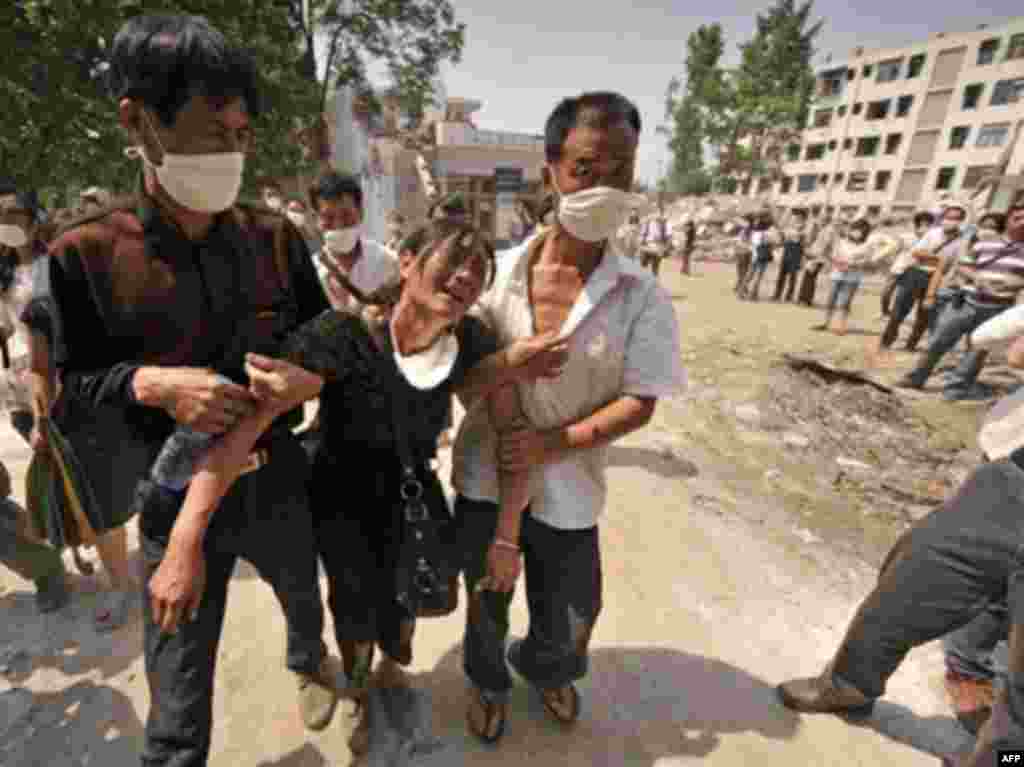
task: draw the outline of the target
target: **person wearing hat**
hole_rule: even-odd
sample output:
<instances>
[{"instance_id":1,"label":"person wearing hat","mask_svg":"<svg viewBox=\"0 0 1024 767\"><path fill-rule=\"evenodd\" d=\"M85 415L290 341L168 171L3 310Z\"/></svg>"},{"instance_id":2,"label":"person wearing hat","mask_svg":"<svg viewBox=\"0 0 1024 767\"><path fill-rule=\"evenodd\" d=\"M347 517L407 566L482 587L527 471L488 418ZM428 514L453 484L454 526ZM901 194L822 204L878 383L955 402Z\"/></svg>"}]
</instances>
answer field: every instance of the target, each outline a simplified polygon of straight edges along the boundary
<instances>
[{"instance_id":1,"label":"person wearing hat","mask_svg":"<svg viewBox=\"0 0 1024 767\"><path fill-rule=\"evenodd\" d=\"M972 333L983 324L1015 305L1018 296L1024 288L1024 199L1018 199L1007 212L1006 241L992 248L992 242L977 242L958 264L958 270L966 281L958 305L948 306L937 324L927 349L915 367L895 384L903 388L922 389L941 359L964 337ZM943 395L946 400L957 401L988 398L988 389L977 384L977 378L987 358L987 350L975 349L963 356L957 368L945 381Z\"/></svg>"}]
</instances>

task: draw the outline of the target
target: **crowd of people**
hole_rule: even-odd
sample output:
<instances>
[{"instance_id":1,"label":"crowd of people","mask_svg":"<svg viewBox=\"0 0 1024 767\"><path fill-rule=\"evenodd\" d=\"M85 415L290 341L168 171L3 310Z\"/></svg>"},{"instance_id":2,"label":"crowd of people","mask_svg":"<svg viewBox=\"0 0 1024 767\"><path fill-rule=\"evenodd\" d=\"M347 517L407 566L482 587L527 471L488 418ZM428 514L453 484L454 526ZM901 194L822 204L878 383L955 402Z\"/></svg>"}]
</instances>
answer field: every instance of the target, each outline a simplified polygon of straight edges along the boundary
<instances>
[{"instance_id":1,"label":"crowd of people","mask_svg":"<svg viewBox=\"0 0 1024 767\"><path fill-rule=\"evenodd\" d=\"M558 102L545 124L547 202L518 206L520 244L498 255L457 196L437 201L420 222L389 213L385 243L364 237L364 196L357 178L328 171L300 197L267 185L261 205L239 203L247 152L255 151L251 123L262 111L255 62L200 17L140 15L126 23L113 41L109 74L118 120L140 169L135 193L117 200L98 187L83 192L75 216L48 214L30 189L0 186L0 333L4 340L4 401L14 427L33 450L24 511L13 502L7 471L0 472L0 561L36 585L39 610L59 610L70 598L61 549L96 544L114 595L95 616L98 630L117 629L138 604L150 701L141 764L205 766L211 746L215 661L235 562L245 558L274 590L287 626L285 664L295 678L299 716L310 731L327 727L341 696L358 701L358 720L348 744L356 755L369 749L368 691L374 686L408 686L418 620L453 613L461 577L468 606L463 635L468 729L485 743L497 745L506 729L513 670L535 688L549 717L567 726L578 720L591 636L602 609L602 571L598 529L606 498L605 447L650 422L658 400L684 388L677 317L657 274L679 241L687 276L697 231L691 220L675 240L662 206L642 223L633 180L641 121L637 107L618 93L592 92ZM909 648L946 634L950 685L983 732L965 765L980 765L996 745L1024 742L1024 643L1016 601L1024 446L990 437L989 459L947 503L900 538L832 663L821 676L780 685L782 702L798 711L866 713ZM985 215L974 231L961 204L915 218L915 235L901 240L863 220L810 223L801 211L780 227L767 214L749 217L734 292L756 302L768 266L781 250L774 300L813 303L817 274L827 267L831 284L821 329L846 334L850 307L867 272L892 262L882 309L890 316L878 350L886 351L916 305L911 348L930 330L929 348L903 385L921 387L944 354L966 337L972 349L946 386L949 397L968 396L990 346L1024 334L1024 317L1012 307L1024 281L1024 202L1004 217ZM433 458L451 422L454 396L468 411L453 445L451 509ZM512 594L524 572L530 630L507 647ZM1011 640L1005 687L994 693L991 648L1003 636ZM143 567L140 583L127 565L125 524L137 518ZM325 602L346 679L340 688L326 663ZM1017 435L1000 412L989 435ZM315 400L318 415L304 428L303 405ZM1011 363L1024 366L1024 341L1011 350ZM328 579L325 601L317 579L321 565Z\"/></svg>"}]
</instances>

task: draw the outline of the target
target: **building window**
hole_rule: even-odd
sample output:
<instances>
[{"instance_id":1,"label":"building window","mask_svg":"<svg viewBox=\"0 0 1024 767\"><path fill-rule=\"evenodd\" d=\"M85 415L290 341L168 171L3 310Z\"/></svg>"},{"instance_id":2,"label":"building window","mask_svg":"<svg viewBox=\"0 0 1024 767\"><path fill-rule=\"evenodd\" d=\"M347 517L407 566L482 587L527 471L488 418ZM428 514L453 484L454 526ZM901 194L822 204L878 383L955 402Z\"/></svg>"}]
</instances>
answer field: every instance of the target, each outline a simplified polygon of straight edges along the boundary
<instances>
[{"instance_id":1,"label":"building window","mask_svg":"<svg viewBox=\"0 0 1024 767\"><path fill-rule=\"evenodd\" d=\"M866 120L877 120L884 119L888 113L891 101L890 99L883 100L869 103L866 115Z\"/></svg>"},{"instance_id":2,"label":"building window","mask_svg":"<svg viewBox=\"0 0 1024 767\"><path fill-rule=\"evenodd\" d=\"M1006 57L1007 60L1020 59L1024 59L1024 33L1017 33L1012 36L1010 40Z\"/></svg>"},{"instance_id":3,"label":"building window","mask_svg":"<svg viewBox=\"0 0 1024 767\"><path fill-rule=\"evenodd\" d=\"M962 149L965 145L969 136L970 130L970 126L957 126L952 129L949 148L952 150L957 150Z\"/></svg>"},{"instance_id":4,"label":"building window","mask_svg":"<svg viewBox=\"0 0 1024 767\"><path fill-rule=\"evenodd\" d=\"M877 78L877 82L882 83L894 81L899 79L903 63L903 58L882 61L878 66Z\"/></svg>"},{"instance_id":5,"label":"building window","mask_svg":"<svg viewBox=\"0 0 1024 767\"><path fill-rule=\"evenodd\" d=\"M1024 98L1024 78L1016 78L1018 79L1002 80L996 83L991 102L991 106L999 106L1011 104L1020 101Z\"/></svg>"},{"instance_id":6,"label":"building window","mask_svg":"<svg viewBox=\"0 0 1024 767\"><path fill-rule=\"evenodd\" d=\"M837 115L841 118L845 116L847 111L847 105L840 105L837 110Z\"/></svg>"},{"instance_id":7,"label":"building window","mask_svg":"<svg viewBox=\"0 0 1024 767\"><path fill-rule=\"evenodd\" d=\"M792 177L787 176L783 176L780 182L780 194L790 194L792 187Z\"/></svg>"},{"instance_id":8,"label":"building window","mask_svg":"<svg viewBox=\"0 0 1024 767\"><path fill-rule=\"evenodd\" d=\"M980 83L976 83L967 86L964 91L964 96L962 106L962 110L971 110L976 109L980 100L983 91L984 85Z\"/></svg>"},{"instance_id":9,"label":"building window","mask_svg":"<svg viewBox=\"0 0 1024 767\"><path fill-rule=\"evenodd\" d=\"M944 167L939 169L936 182L935 189L939 191L943 191L951 189L955 175L956 169L955 167Z\"/></svg>"},{"instance_id":10,"label":"building window","mask_svg":"<svg viewBox=\"0 0 1024 767\"><path fill-rule=\"evenodd\" d=\"M798 193L811 193L816 189L817 177L815 174L803 174L798 177Z\"/></svg>"},{"instance_id":11,"label":"building window","mask_svg":"<svg viewBox=\"0 0 1024 767\"><path fill-rule=\"evenodd\" d=\"M897 102L897 106L896 117L906 117L911 110L914 100L914 95L905 95L900 97Z\"/></svg>"},{"instance_id":12,"label":"building window","mask_svg":"<svg viewBox=\"0 0 1024 767\"><path fill-rule=\"evenodd\" d=\"M833 110L829 108L830 109L820 109L815 112L813 126L816 128L824 128L829 126L832 118Z\"/></svg>"},{"instance_id":13,"label":"building window","mask_svg":"<svg viewBox=\"0 0 1024 767\"><path fill-rule=\"evenodd\" d=\"M912 79L918 77L923 70L926 59L926 54L918 54L911 57L909 61L907 78Z\"/></svg>"},{"instance_id":14,"label":"building window","mask_svg":"<svg viewBox=\"0 0 1024 767\"><path fill-rule=\"evenodd\" d=\"M875 191L885 191L889 185L892 175L892 171L877 171L875 178Z\"/></svg>"},{"instance_id":15,"label":"building window","mask_svg":"<svg viewBox=\"0 0 1024 767\"><path fill-rule=\"evenodd\" d=\"M877 152L880 141L879 137L866 137L858 139L855 156L860 157L873 157Z\"/></svg>"},{"instance_id":16,"label":"building window","mask_svg":"<svg viewBox=\"0 0 1024 767\"><path fill-rule=\"evenodd\" d=\"M827 186L829 179L829 174L822 174L819 179L818 183L822 186Z\"/></svg>"},{"instance_id":17,"label":"building window","mask_svg":"<svg viewBox=\"0 0 1024 767\"><path fill-rule=\"evenodd\" d=\"M859 101L853 105L852 111L853 115L858 115L861 113L863 105Z\"/></svg>"},{"instance_id":18,"label":"building window","mask_svg":"<svg viewBox=\"0 0 1024 767\"><path fill-rule=\"evenodd\" d=\"M823 98L828 98L840 96L843 92L845 83L845 71L836 71L823 74L819 81L819 96Z\"/></svg>"},{"instance_id":19,"label":"building window","mask_svg":"<svg viewBox=\"0 0 1024 767\"><path fill-rule=\"evenodd\" d=\"M862 75L865 79L871 77L873 69L873 65L865 65L862 70Z\"/></svg>"},{"instance_id":20,"label":"building window","mask_svg":"<svg viewBox=\"0 0 1024 767\"><path fill-rule=\"evenodd\" d=\"M798 144L790 144L787 148L787 152L788 160L792 162L798 161L800 156L801 146Z\"/></svg>"},{"instance_id":21,"label":"building window","mask_svg":"<svg viewBox=\"0 0 1024 767\"><path fill-rule=\"evenodd\" d=\"M829 151L835 151L838 145L836 140L832 140L828 142L828 147Z\"/></svg>"},{"instance_id":22,"label":"building window","mask_svg":"<svg viewBox=\"0 0 1024 767\"><path fill-rule=\"evenodd\" d=\"M846 189L850 192L864 192L867 186L869 175L867 172L855 172L850 174L848 183Z\"/></svg>"},{"instance_id":23,"label":"building window","mask_svg":"<svg viewBox=\"0 0 1024 767\"><path fill-rule=\"evenodd\" d=\"M999 147L1004 145L1009 134L1010 127L1010 123L1002 123L998 124L991 124L982 126L979 132L976 147L983 148Z\"/></svg>"},{"instance_id":24,"label":"building window","mask_svg":"<svg viewBox=\"0 0 1024 767\"><path fill-rule=\"evenodd\" d=\"M834 177L834 185L839 186L843 183L844 177L845 177L843 173L837 173Z\"/></svg>"},{"instance_id":25,"label":"building window","mask_svg":"<svg viewBox=\"0 0 1024 767\"><path fill-rule=\"evenodd\" d=\"M980 166L969 166L966 171L962 184L962 189L967 190L976 188L983 179L992 174L995 169L994 166L986 165Z\"/></svg>"},{"instance_id":26,"label":"building window","mask_svg":"<svg viewBox=\"0 0 1024 767\"><path fill-rule=\"evenodd\" d=\"M852 68L847 70L847 81L853 81L856 76L856 70Z\"/></svg>"},{"instance_id":27,"label":"building window","mask_svg":"<svg viewBox=\"0 0 1024 767\"><path fill-rule=\"evenodd\" d=\"M824 142L819 144L808 145L806 153L806 160L813 161L823 159L825 155L827 145Z\"/></svg>"},{"instance_id":28,"label":"building window","mask_svg":"<svg viewBox=\"0 0 1024 767\"><path fill-rule=\"evenodd\" d=\"M989 39L981 43L978 50L977 63L978 66L983 66L991 64L994 62L999 45L999 39Z\"/></svg>"},{"instance_id":29,"label":"building window","mask_svg":"<svg viewBox=\"0 0 1024 767\"><path fill-rule=\"evenodd\" d=\"M850 150L853 145L853 140L850 138L845 138L843 144L843 150Z\"/></svg>"},{"instance_id":30,"label":"building window","mask_svg":"<svg viewBox=\"0 0 1024 767\"><path fill-rule=\"evenodd\" d=\"M867 215L869 218L876 219L881 216L881 207L876 205L877 206L869 206L867 210Z\"/></svg>"},{"instance_id":31,"label":"building window","mask_svg":"<svg viewBox=\"0 0 1024 767\"><path fill-rule=\"evenodd\" d=\"M889 155L893 155L897 153L901 144L902 134L898 133L890 134L886 137L885 154Z\"/></svg>"}]
</instances>

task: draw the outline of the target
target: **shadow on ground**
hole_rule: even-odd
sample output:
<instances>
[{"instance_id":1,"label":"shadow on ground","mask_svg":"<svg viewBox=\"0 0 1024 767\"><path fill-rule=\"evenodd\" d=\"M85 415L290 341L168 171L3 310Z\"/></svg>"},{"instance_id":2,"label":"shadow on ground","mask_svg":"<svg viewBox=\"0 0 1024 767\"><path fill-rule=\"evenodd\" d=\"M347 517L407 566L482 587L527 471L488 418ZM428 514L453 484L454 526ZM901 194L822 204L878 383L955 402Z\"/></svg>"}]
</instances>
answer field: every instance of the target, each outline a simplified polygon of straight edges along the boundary
<instances>
[{"instance_id":1,"label":"shadow on ground","mask_svg":"<svg viewBox=\"0 0 1024 767\"><path fill-rule=\"evenodd\" d=\"M627 765L653 765L661 758L672 756L704 757L714 752L725 735L752 732L774 740L792 739L799 727L799 718L778 704L772 685L729 663L664 648L646 647L598 648L592 652L589 676L578 685L584 702L579 723L569 733L546 717L538 696L519 678L511 696L508 728L499 749L487 748L465 732L466 695L452 692L465 689L460 646L448 651L433 671L416 678L432 698L434 732L450 747L472 755L473 763L508 763L518 756L534 763L608 767Z\"/></svg>"},{"instance_id":2,"label":"shadow on ground","mask_svg":"<svg viewBox=\"0 0 1024 767\"><path fill-rule=\"evenodd\" d=\"M665 478L692 478L699 475L699 469L693 462L688 459L667 455L662 451L652 448L629 446L614 445L609 447L607 451L608 465L622 467L637 467L656 474Z\"/></svg>"},{"instance_id":3,"label":"shadow on ground","mask_svg":"<svg viewBox=\"0 0 1024 767\"><path fill-rule=\"evenodd\" d=\"M129 698L115 688L82 680L56 693L32 694L22 690L15 692L32 696L28 712L0 735L0 749L3 753L4 765L45 765L49 767L70 767L84 764L101 765L105 767L134 767L138 762L143 736L143 727Z\"/></svg>"},{"instance_id":4,"label":"shadow on ground","mask_svg":"<svg viewBox=\"0 0 1024 767\"><path fill-rule=\"evenodd\" d=\"M937 757L941 757L960 751L973 749L974 739L953 717L920 717L905 706L882 700L876 703L871 718L859 721L849 720L852 725L868 728L892 740Z\"/></svg>"}]
</instances>

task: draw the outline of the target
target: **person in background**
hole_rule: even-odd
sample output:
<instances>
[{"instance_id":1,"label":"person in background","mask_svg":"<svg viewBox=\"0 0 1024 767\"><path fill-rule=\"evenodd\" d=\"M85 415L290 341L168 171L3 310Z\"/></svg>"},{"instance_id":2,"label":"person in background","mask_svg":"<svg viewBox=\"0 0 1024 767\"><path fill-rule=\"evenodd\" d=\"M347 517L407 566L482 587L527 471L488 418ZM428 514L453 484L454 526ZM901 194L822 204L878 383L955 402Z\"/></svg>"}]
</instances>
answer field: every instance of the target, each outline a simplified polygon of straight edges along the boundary
<instances>
[{"instance_id":1,"label":"person in background","mask_svg":"<svg viewBox=\"0 0 1024 767\"><path fill-rule=\"evenodd\" d=\"M913 230L902 236L903 249L901 253L894 261L886 278L880 300L881 315L887 318L891 312L892 299L900 283L900 277L913 262L912 253L914 247L933 226L935 220L933 214L928 211L920 211L913 216Z\"/></svg>"},{"instance_id":2,"label":"person in background","mask_svg":"<svg viewBox=\"0 0 1024 767\"><path fill-rule=\"evenodd\" d=\"M783 251L782 260L778 272L773 300L777 302L784 299L787 303L792 301L798 277L802 267L805 249L808 245L807 213L802 210L795 210L793 214L790 226L786 227L782 234L782 243Z\"/></svg>"},{"instance_id":3,"label":"person in background","mask_svg":"<svg viewBox=\"0 0 1024 767\"><path fill-rule=\"evenodd\" d=\"M740 292L740 298L750 300L755 302L759 300L760 285L768 266L774 258L774 250L779 240L778 232L774 227L772 216L765 212L757 218L750 236L750 241L753 260Z\"/></svg>"},{"instance_id":4,"label":"person in background","mask_svg":"<svg viewBox=\"0 0 1024 767\"><path fill-rule=\"evenodd\" d=\"M515 245L519 244L533 236L536 232L538 224L533 206L525 199L519 197L515 204L515 210L518 221L518 229L515 239Z\"/></svg>"},{"instance_id":5,"label":"person in background","mask_svg":"<svg viewBox=\"0 0 1024 767\"><path fill-rule=\"evenodd\" d=\"M819 221L815 222L812 235L808 240L811 244L809 252L810 258L805 258L797 297L798 303L813 308L818 278L831 259L831 249L834 242L838 224L834 222L831 214L823 211Z\"/></svg>"},{"instance_id":6,"label":"person in background","mask_svg":"<svg viewBox=\"0 0 1024 767\"><path fill-rule=\"evenodd\" d=\"M446 218L457 224L464 225L471 225L472 215L461 192L453 192L430 206L427 215L427 219Z\"/></svg>"},{"instance_id":7,"label":"person in background","mask_svg":"<svg viewBox=\"0 0 1024 767\"><path fill-rule=\"evenodd\" d=\"M697 230L695 222L690 217L684 226L684 237L682 251L682 258L681 271L684 275L691 276L692 256L696 243Z\"/></svg>"},{"instance_id":8,"label":"person in background","mask_svg":"<svg viewBox=\"0 0 1024 767\"><path fill-rule=\"evenodd\" d=\"M959 256L966 241L962 232L968 212L964 206L951 203L945 207L940 226L929 230L912 248L907 259L899 259L904 268L900 277L891 314L879 342L879 352L888 350L896 340L901 324L915 306L917 307L913 327L906 343L906 351L914 351L920 339L928 328L929 310L927 298L929 287L937 268L953 264Z\"/></svg>"},{"instance_id":9,"label":"person in background","mask_svg":"<svg viewBox=\"0 0 1024 767\"><path fill-rule=\"evenodd\" d=\"M872 233L870 224L864 217L854 221L847 227L845 235L833 234L831 242L822 243L822 247L831 255L831 291L825 310L824 322L812 328L817 331L830 330L834 313L840 312L834 334L842 336L846 334L853 300L863 280L865 270L876 263L883 262L898 251L899 243L896 239L880 233Z\"/></svg>"},{"instance_id":10,"label":"person in background","mask_svg":"<svg viewBox=\"0 0 1024 767\"><path fill-rule=\"evenodd\" d=\"M281 212L284 204L284 196L280 188L275 184L269 184L263 187L262 193L263 201L266 207L272 211L277 212Z\"/></svg>"},{"instance_id":11,"label":"person in background","mask_svg":"<svg viewBox=\"0 0 1024 767\"><path fill-rule=\"evenodd\" d=\"M666 218L663 206L659 203L658 212L644 223L640 241L641 267L650 268L656 278L658 275L662 260L671 255L671 228Z\"/></svg>"},{"instance_id":12,"label":"person in background","mask_svg":"<svg viewBox=\"0 0 1024 767\"><path fill-rule=\"evenodd\" d=\"M624 255L632 260L636 260L638 256L641 231L641 226L639 214L636 210L630 212L627 222L619 229L618 236L618 241Z\"/></svg>"},{"instance_id":13,"label":"person in background","mask_svg":"<svg viewBox=\"0 0 1024 767\"><path fill-rule=\"evenodd\" d=\"M364 216L362 191L357 178L332 171L323 175L309 190L309 198L317 212L324 243L316 258L317 272L334 308L355 311L363 302L363 298L374 293L385 285L398 281L399 271L397 256L380 244L362 236L362 225ZM358 295L351 293L350 286L358 290Z\"/></svg>"},{"instance_id":14,"label":"person in background","mask_svg":"<svg viewBox=\"0 0 1024 767\"><path fill-rule=\"evenodd\" d=\"M939 320L926 352L921 356L915 368L897 382L897 387L922 389L943 356L955 347L959 341L985 323L1013 306L1024 287L1024 198L1018 198L1007 214L1006 240L977 242L957 267L964 280L963 297L959 306L949 305ZM963 356L955 371L944 382L943 398L953 401L984 399L991 395L989 390L976 382L987 357L987 351L976 349Z\"/></svg>"},{"instance_id":15,"label":"person in background","mask_svg":"<svg viewBox=\"0 0 1024 767\"><path fill-rule=\"evenodd\" d=\"M753 216L745 216L742 220L742 224L737 232L734 242L737 277L734 292L738 297L743 298L742 292L753 257L751 246L751 237L753 232L754 220Z\"/></svg>"}]
</instances>

